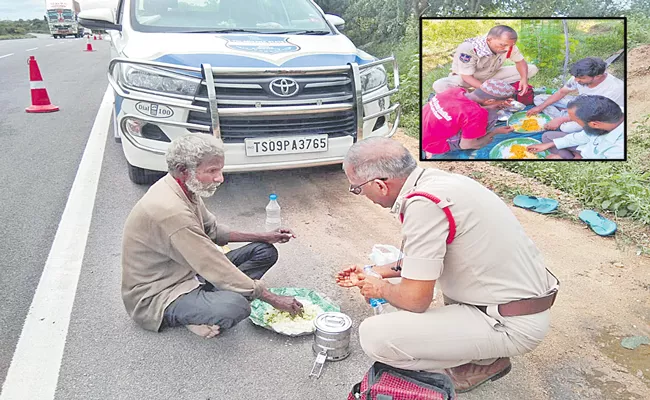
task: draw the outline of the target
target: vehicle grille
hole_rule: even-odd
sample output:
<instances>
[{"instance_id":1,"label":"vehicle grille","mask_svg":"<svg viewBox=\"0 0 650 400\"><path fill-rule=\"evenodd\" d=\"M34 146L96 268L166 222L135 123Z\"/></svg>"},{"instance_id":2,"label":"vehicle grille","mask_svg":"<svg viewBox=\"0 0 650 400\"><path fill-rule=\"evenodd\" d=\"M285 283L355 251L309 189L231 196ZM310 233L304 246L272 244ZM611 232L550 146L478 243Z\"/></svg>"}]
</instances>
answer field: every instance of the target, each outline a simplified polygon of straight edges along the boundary
<instances>
[{"instance_id":1,"label":"vehicle grille","mask_svg":"<svg viewBox=\"0 0 650 400\"><path fill-rule=\"evenodd\" d=\"M254 107L269 108L281 106L297 106L353 103L354 98L351 77L346 74L333 75L297 76L285 75L281 78L291 78L297 83L298 89L295 95L288 97L282 97L273 93L270 84L280 76L262 77L214 77L219 109ZM331 137L356 136L356 112L352 109L345 111L294 115L288 114L277 116L223 116L219 117L222 139L227 143L243 142L245 138L319 134L327 134ZM190 111L187 123L210 126L210 114ZM193 104L208 108L207 95L207 87L203 83Z\"/></svg>"}]
</instances>

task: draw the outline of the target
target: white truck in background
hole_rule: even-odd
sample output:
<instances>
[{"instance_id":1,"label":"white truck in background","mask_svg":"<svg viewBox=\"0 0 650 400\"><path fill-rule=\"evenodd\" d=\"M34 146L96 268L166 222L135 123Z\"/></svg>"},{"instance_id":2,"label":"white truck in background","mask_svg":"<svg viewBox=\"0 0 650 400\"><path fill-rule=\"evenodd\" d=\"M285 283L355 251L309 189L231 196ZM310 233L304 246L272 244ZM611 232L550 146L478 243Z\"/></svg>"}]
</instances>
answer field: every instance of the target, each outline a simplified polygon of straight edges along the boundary
<instances>
[{"instance_id":1,"label":"white truck in background","mask_svg":"<svg viewBox=\"0 0 650 400\"><path fill-rule=\"evenodd\" d=\"M54 38L64 38L70 35L80 38L83 36L83 28L78 21L78 14L81 12L79 3L75 0L46 0L46 13L50 32Z\"/></svg>"},{"instance_id":2,"label":"white truck in background","mask_svg":"<svg viewBox=\"0 0 650 400\"><path fill-rule=\"evenodd\" d=\"M311 0L118 0L116 9L93 9L82 12L79 18L84 27L108 31L111 37L112 60L108 69L108 78L115 94L113 121L115 139L122 144L130 179L137 184L153 183L167 169L165 154L170 142L185 133L210 134L223 140L226 154L224 173L285 169L340 164L353 142L374 136L391 137L399 125L400 105L390 103L390 97L399 91L399 77L395 57L378 59L360 50L340 31L344 21L337 16L327 15ZM392 66L394 83L390 89L386 66ZM391 114L396 119L389 125Z\"/></svg>"}]
</instances>

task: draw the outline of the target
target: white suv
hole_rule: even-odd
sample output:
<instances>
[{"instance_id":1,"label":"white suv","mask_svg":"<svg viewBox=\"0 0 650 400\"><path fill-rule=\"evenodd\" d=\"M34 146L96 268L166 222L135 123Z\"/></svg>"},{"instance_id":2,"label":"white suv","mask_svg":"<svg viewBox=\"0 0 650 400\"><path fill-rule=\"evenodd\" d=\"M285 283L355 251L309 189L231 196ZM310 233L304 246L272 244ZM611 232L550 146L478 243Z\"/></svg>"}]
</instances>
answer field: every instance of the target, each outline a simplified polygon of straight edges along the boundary
<instances>
[{"instance_id":1,"label":"white suv","mask_svg":"<svg viewBox=\"0 0 650 400\"><path fill-rule=\"evenodd\" d=\"M113 125L116 140L121 142L128 164L131 181L148 184L160 176L147 171L166 171L165 152L171 140L186 133L211 134L224 140L226 155L225 172L286 169L341 163L348 149L355 141L372 136L391 136L398 127L400 112L399 104L389 104L390 97L399 89L399 75L394 57L379 60L356 48L352 42L336 28L344 24L340 17L325 14L312 0L120 0L117 9L95 9L82 12L79 17L81 24L90 28L110 31L113 58L109 66L108 78L115 93ZM392 64L394 77L393 88L389 88L384 64ZM391 127L388 122L390 114L396 117Z\"/></svg>"}]
</instances>

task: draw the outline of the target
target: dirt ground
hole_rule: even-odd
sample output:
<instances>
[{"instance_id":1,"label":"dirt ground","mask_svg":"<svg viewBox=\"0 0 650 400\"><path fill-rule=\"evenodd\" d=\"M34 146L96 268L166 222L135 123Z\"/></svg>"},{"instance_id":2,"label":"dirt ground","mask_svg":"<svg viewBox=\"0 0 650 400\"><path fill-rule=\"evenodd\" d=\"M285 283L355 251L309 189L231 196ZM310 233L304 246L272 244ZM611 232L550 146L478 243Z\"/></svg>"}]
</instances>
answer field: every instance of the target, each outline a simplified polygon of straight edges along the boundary
<instances>
[{"instance_id":1,"label":"dirt ground","mask_svg":"<svg viewBox=\"0 0 650 400\"><path fill-rule=\"evenodd\" d=\"M648 95L650 91L650 45L645 45L630 50L627 55L627 73L628 77L627 90L627 101L628 123L629 125L643 116L650 113Z\"/></svg>"},{"instance_id":2,"label":"dirt ground","mask_svg":"<svg viewBox=\"0 0 650 400\"><path fill-rule=\"evenodd\" d=\"M513 211L527 232L543 253L548 266L561 280L561 291L552 312L552 328L544 342L534 352L515 358L513 371L508 377L460 397L464 399L521 399L522 381L529 399L650 399L650 346L644 344L635 350L627 350L620 345L621 339L627 336L650 335L650 257L636 254L633 248L622 248L615 239L599 237L581 223L564 218L550 217L512 207ZM332 261L339 264L367 262L366 254L360 254L358 249L369 249L376 243L399 245L399 224L385 210L358 196L336 196L336 201L318 201L314 200L339 191L347 182L344 176L328 174L324 181L315 174L312 189L304 192L304 198L292 199L290 209L286 210L291 225L299 231L309 231L308 237L320 239L308 245L316 252L325 254L337 249ZM443 169L476 177L490 188L505 180L525 188L536 185L536 190L555 191L563 203L568 203L564 211L569 214L579 207L570 196L548 188L542 188L531 180L483 163L471 162L425 162L423 166ZM631 50L628 56L628 113L630 122L650 109L647 95L650 84L650 46ZM417 157L418 141L399 132L394 138L407 146ZM358 294L346 291L340 294L361 305ZM358 254L358 259L350 259L350 254ZM332 274L339 266L332 266Z\"/></svg>"}]
</instances>

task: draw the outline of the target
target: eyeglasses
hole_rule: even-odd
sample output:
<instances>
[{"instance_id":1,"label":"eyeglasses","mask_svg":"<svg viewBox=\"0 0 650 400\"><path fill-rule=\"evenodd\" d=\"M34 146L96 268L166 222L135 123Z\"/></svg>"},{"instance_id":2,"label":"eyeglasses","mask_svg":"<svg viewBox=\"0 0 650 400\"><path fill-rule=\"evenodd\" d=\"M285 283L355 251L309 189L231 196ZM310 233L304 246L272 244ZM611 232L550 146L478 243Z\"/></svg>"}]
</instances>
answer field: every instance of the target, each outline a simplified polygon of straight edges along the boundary
<instances>
[{"instance_id":1,"label":"eyeglasses","mask_svg":"<svg viewBox=\"0 0 650 400\"><path fill-rule=\"evenodd\" d=\"M361 188L362 186L375 180L379 180L384 181L388 180L388 178L376 178L369 180L361 184L356 186L350 185L349 190L352 193L356 195L358 195L360 194L362 190Z\"/></svg>"}]
</instances>

